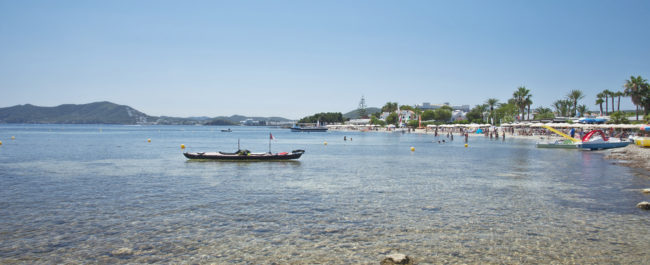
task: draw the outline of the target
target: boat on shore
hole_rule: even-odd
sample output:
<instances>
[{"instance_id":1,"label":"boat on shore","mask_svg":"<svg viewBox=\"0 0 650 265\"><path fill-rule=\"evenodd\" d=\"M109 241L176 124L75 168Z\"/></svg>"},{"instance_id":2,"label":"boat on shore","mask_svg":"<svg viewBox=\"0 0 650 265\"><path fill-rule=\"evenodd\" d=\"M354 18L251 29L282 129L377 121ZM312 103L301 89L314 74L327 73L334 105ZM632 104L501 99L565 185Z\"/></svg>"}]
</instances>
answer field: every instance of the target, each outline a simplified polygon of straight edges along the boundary
<instances>
[{"instance_id":1,"label":"boat on shore","mask_svg":"<svg viewBox=\"0 0 650 265\"><path fill-rule=\"evenodd\" d=\"M290 152L272 153L253 153L248 150L239 150L233 153L219 152L197 152L193 153L187 152L182 154L188 159L201 160L211 160L234 161L273 161L298 159L304 154L305 150L294 150Z\"/></svg>"},{"instance_id":2,"label":"boat on shore","mask_svg":"<svg viewBox=\"0 0 650 265\"><path fill-rule=\"evenodd\" d=\"M565 140L557 140L553 142L539 143L535 144L539 148L552 148L575 149L579 149L598 150L616 148L624 147L633 142L608 137L602 130L593 130L589 132L581 139L577 139L563 133L547 126L542 126L566 138Z\"/></svg>"},{"instance_id":3,"label":"boat on shore","mask_svg":"<svg viewBox=\"0 0 650 265\"><path fill-rule=\"evenodd\" d=\"M613 140L605 141L601 139L597 140L586 142L579 144L579 148L593 150L598 150L616 148L625 147L631 143L633 142L629 141Z\"/></svg>"},{"instance_id":4,"label":"boat on shore","mask_svg":"<svg viewBox=\"0 0 650 265\"><path fill-rule=\"evenodd\" d=\"M545 142L537 142L536 145L537 148L550 148L569 149L578 149L579 145L570 140L566 139L564 140L560 139L560 140Z\"/></svg>"},{"instance_id":5,"label":"boat on shore","mask_svg":"<svg viewBox=\"0 0 650 265\"><path fill-rule=\"evenodd\" d=\"M619 139L615 139L607 136L602 130L593 130L588 133L582 138L582 142L578 144L582 149L596 150L616 148L625 147L631 143L631 141L627 141Z\"/></svg>"}]
</instances>

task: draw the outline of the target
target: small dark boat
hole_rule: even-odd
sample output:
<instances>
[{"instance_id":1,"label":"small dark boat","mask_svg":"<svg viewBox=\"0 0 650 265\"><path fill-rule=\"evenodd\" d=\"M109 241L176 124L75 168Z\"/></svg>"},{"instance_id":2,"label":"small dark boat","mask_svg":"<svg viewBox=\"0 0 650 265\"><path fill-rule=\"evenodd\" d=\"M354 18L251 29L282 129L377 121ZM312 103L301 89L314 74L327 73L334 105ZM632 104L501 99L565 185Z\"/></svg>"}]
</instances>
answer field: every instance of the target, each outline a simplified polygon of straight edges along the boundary
<instances>
[{"instance_id":1,"label":"small dark boat","mask_svg":"<svg viewBox=\"0 0 650 265\"><path fill-rule=\"evenodd\" d=\"M290 153L286 152L276 153L252 153L247 150L240 150L234 153L212 152L183 153L186 158L190 159L213 160L236 161L262 161L285 160L298 159L306 151L302 150L294 150Z\"/></svg>"},{"instance_id":2,"label":"small dark boat","mask_svg":"<svg viewBox=\"0 0 650 265\"><path fill-rule=\"evenodd\" d=\"M229 127L226 131L226 129L222 129L221 132L232 132L232 131Z\"/></svg>"}]
</instances>

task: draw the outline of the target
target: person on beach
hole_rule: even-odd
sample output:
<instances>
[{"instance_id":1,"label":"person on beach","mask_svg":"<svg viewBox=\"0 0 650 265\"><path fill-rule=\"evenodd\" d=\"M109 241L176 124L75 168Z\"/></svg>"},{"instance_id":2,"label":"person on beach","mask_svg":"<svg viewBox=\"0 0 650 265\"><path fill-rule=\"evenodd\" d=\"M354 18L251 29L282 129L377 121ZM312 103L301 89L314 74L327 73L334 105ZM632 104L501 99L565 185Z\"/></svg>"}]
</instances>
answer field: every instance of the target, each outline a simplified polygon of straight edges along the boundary
<instances>
[{"instance_id":1,"label":"person on beach","mask_svg":"<svg viewBox=\"0 0 650 265\"><path fill-rule=\"evenodd\" d=\"M344 137L344 141L347 141L347 137L345 135Z\"/></svg>"},{"instance_id":2,"label":"person on beach","mask_svg":"<svg viewBox=\"0 0 650 265\"><path fill-rule=\"evenodd\" d=\"M469 142L468 141L468 134L469 133L465 132L465 143Z\"/></svg>"}]
</instances>

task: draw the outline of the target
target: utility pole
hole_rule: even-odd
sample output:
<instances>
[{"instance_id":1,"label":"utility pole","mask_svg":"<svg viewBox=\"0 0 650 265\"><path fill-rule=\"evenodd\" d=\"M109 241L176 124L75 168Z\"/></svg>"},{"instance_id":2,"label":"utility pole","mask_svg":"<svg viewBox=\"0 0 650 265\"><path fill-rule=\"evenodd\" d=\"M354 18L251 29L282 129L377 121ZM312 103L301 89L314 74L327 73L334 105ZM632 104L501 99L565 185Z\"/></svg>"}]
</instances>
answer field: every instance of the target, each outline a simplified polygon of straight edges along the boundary
<instances>
[{"instance_id":1,"label":"utility pole","mask_svg":"<svg viewBox=\"0 0 650 265\"><path fill-rule=\"evenodd\" d=\"M366 118L367 116L366 105L364 96L362 95L358 108L359 119L360 118Z\"/></svg>"}]
</instances>

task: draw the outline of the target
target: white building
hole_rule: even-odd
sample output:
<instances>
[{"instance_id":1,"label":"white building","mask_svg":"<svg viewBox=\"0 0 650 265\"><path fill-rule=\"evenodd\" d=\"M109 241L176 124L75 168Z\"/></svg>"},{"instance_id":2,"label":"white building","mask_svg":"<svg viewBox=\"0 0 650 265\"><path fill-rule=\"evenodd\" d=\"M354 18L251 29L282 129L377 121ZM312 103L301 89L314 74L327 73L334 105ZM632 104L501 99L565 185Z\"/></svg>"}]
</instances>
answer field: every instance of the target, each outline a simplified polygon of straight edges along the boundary
<instances>
[{"instance_id":1,"label":"white building","mask_svg":"<svg viewBox=\"0 0 650 265\"><path fill-rule=\"evenodd\" d=\"M453 122L454 121L466 120L466 113L468 113L461 110L454 110L452 113L451 121Z\"/></svg>"},{"instance_id":2,"label":"white building","mask_svg":"<svg viewBox=\"0 0 650 265\"><path fill-rule=\"evenodd\" d=\"M415 107L420 109L424 111L425 110L433 110L438 109L444 106L446 106L450 107L454 110L460 110L465 112L469 112L470 110L470 106L468 105L451 105L447 102L446 102L442 104L431 104L428 102L423 102L422 105L415 105Z\"/></svg>"},{"instance_id":3,"label":"white building","mask_svg":"<svg viewBox=\"0 0 650 265\"><path fill-rule=\"evenodd\" d=\"M415 119L417 119L417 117L413 111L407 110L400 110L400 112L398 114L398 120L401 118L402 123L408 123L408 121ZM381 116L380 114L380 119L384 121L386 120L386 118L391 114L388 112L382 112Z\"/></svg>"}]
</instances>

